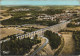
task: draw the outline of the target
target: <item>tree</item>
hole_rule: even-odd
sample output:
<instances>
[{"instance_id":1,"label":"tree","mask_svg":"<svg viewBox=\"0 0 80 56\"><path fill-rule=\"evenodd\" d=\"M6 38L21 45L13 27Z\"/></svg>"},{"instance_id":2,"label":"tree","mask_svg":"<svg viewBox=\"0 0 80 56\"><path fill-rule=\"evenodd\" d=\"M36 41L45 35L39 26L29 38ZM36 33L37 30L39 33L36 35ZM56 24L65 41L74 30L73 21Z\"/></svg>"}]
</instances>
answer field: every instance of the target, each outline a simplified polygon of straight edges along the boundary
<instances>
[{"instance_id":1,"label":"tree","mask_svg":"<svg viewBox=\"0 0 80 56\"><path fill-rule=\"evenodd\" d=\"M61 42L61 38L58 36L59 35L51 31L47 30L48 31L44 32L44 36L48 38L50 43L51 48L53 49L57 48L60 44Z\"/></svg>"}]
</instances>

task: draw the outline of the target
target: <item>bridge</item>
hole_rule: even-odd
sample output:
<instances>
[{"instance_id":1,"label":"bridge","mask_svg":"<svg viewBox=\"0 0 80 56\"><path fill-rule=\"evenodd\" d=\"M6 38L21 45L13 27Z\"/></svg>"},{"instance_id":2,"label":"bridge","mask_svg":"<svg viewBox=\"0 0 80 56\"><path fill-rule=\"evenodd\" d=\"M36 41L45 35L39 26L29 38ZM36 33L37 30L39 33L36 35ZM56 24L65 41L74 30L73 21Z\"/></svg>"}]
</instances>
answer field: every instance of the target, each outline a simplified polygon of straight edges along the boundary
<instances>
[{"instance_id":1,"label":"bridge","mask_svg":"<svg viewBox=\"0 0 80 56\"><path fill-rule=\"evenodd\" d=\"M35 31L34 31L30 33L25 34L20 36L17 36L17 38L21 39L29 37L34 37L35 35L42 36L46 30L51 30L52 32L56 32L61 30L62 29L66 28L66 25L71 21L67 21L65 22L51 26L45 28Z\"/></svg>"}]
</instances>

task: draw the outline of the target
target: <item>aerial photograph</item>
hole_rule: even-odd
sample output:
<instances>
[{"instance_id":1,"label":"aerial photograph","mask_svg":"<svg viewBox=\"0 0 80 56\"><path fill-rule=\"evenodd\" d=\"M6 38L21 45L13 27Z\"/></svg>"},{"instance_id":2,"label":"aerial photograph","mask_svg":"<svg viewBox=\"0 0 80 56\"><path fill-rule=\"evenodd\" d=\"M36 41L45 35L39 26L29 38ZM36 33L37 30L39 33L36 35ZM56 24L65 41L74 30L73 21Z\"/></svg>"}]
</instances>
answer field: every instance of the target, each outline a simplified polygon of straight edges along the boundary
<instances>
[{"instance_id":1,"label":"aerial photograph","mask_svg":"<svg viewBox=\"0 0 80 56\"><path fill-rule=\"evenodd\" d=\"M80 0L0 0L0 56L80 56Z\"/></svg>"}]
</instances>

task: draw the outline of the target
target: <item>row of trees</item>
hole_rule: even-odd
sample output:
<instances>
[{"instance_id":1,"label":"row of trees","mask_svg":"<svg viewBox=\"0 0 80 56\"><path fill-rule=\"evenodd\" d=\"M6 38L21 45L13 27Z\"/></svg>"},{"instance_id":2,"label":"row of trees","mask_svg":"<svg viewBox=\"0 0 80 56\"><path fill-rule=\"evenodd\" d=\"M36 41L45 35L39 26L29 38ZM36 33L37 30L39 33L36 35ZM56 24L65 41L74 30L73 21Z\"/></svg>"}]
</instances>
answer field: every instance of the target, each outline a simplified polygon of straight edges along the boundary
<instances>
[{"instance_id":1,"label":"row of trees","mask_svg":"<svg viewBox=\"0 0 80 56\"><path fill-rule=\"evenodd\" d=\"M73 20L76 22L80 22L80 19L76 19L78 20Z\"/></svg>"},{"instance_id":2,"label":"row of trees","mask_svg":"<svg viewBox=\"0 0 80 56\"><path fill-rule=\"evenodd\" d=\"M40 40L37 40L37 35L33 38L35 39L30 39L29 37L27 38L21 39L20 41L19 37L17 40L16 36L9 36L7 37L11 39L10 40L2 43L1 46L1 51L9 51L11 53L5 55L22 55L29 52L33 45L37 44L41 42ZM1 53L2 56L5 54L3 53Z\"/></svg>"},{"instance_id":3,"label":"row of trees","mask_svg":"<svg viewBox=\"0 0 80 56\"><path fill-rule=\"evenodd\" d=\"M52 49L56 49L61 43L61 39L60 36L57 36L59 35L51 31L47 30L44 34L44 36L48 38L49 40L50 45Z\"/></svg>"},{"instance_id":4,"label":"row of trees","mask_svg":"<svg viewBox=\"0 0 80 56\"><path fill-rule=\"evenodd\" d=\"M75 24L70 23L66 26L69 27L76 27L80 26L80 23L79 25L75 25Z\"/></svg>"},{"instance_id":5,"label":"row of trees","mask_svg":"<svg viewBox=\"0 0 80 56\"><path fill-rule=\"evenodd\" d=\"M33 28L25 29L21 29L26 32L30 32L38 30L40 28L36 28L32 27Z\"/></svg>"},{"instance_id":6,"label":"row of trees","mask_svg":"<svg viewBox=\"0 0 80 56\"><path fill-rule=\"evenodd\" d=\"M80 31L77 31L73 32L73 38L75 41L75 51L76 49L75 54L78 54L79 56L80 52Z\"/></svg>"}]
</instances>

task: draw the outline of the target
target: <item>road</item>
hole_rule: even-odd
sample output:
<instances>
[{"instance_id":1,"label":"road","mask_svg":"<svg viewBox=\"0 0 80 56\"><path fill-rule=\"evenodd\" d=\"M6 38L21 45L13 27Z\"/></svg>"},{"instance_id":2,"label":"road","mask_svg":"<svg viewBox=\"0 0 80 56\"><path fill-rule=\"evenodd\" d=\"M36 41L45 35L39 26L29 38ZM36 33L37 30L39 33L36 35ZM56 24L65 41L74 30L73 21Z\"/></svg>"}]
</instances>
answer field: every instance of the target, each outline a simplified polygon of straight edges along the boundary
<instances>
[{"instance_id":1,"label":"road","mask_svg":"<svg viewBox=\"0 0 80 56\"><path fill-rule=\"evenodd\" d=\"M40 36L45 39L46 39L46 42L41 46L34 51L30 56L33 56L38 52L44 47L46 46L49 41L46 37Z\"/></svg>"}]
</instances>

